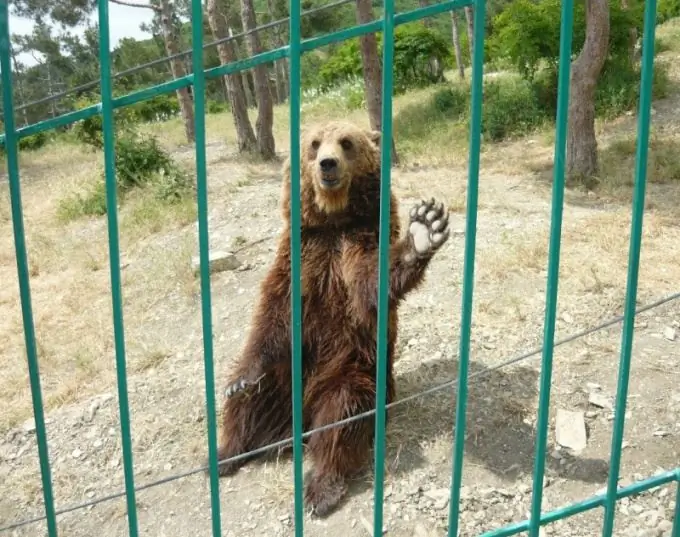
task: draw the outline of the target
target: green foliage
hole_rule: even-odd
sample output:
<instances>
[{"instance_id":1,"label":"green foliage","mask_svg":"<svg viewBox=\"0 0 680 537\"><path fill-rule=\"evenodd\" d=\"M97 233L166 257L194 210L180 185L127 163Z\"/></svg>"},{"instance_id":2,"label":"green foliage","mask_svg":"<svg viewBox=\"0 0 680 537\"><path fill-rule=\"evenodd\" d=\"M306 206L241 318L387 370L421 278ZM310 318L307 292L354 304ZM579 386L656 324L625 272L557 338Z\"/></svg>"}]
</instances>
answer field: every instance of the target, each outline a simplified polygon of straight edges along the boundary
<instances>
[{"instance_id":1,"label":"green foliage","mask_svg":"<svg viewBox=\"0 0 680 537\"><path fill-rule=\"evenodd\" d=\"M595 113L597 117L612 119L636 108L639 98L640 69L626 57L620 57L607 60L599 77L595 94ZM551 70L543 70L537 74L531 84L539 105L547 115L554 119L556 113L557 93L557 74ZM664 98L668 95L670 83L666 64L657 63L654 70L652 94L654 99Z\"/></svg>"},{"instance_id":2,"label":"green foliage","mask_svg":"<svg viewBox=\"0 0 680 537\"><path fill-rule=\"evenodd\" d=\"M499 141L513 136L526 134L544 123L548 118L540 106L531 84L520 77L503 76L498 78L484 81L481 133L490 140ZM425 116L439 115L450 120L463 122L467 125L469 121L470 103L470 88L468 84L443 87L434 93L427 104L428 112L423 112Z\"/></svg>"},{"instance_id":3,"label":"green foliage","mask_svg":"<svg viewBox=\"0 0 680 537\"><path fill-rule=\"evenodd\" d=\"M116 138L115 153L115 169L117 193L121 203L136 189L151 189L155 198L163 203L174 203L185 199L192 191L193 186L187 174L177 166L171 157L159 144L154 136L143 136L131 130L125 130ZM85 216L100 216L106 213L107 209L105 189L105 177L103 173L85 195L77 194L61 201L57 216L66 221Z\"/></svg>"},{"instance_id":4,"label":"green foliage","mask_svg":"<svg viewBox=\"0 0 680 537\"><path fill-rule=\"evenodd\" d=\"M207 114L218 114L227 111L229 107L228 103L224 101L212 100L207 102Z\"/></svg>"},{"instance_id":5,"label":"green foliage","mask_svg":"<svg viewBox=\"0 0 680 537\"><path fill-rule=\"evenodd\" d=\"M660 24L672 18L680 16L680 0L659 0L657 3L657 24Z\"/></svg>"},{"instance_id":6,"label":"green foliage","mask_svg":"<svg viewBox=\"0 0 680 537\"><path fill-rule=\"evenodd\" d=\"M178 114L180 111L179 103L175 95L165 94L157 96L150 100L141 102L131 107L133 115L136 119L142 122L148 122L165 121Z\"/></svg>"},{"instance_id":7,"label":"green foliage","mask_svg":"<svg viewBox=\"0 0 680 537\"><path fill-rule=\"evenodd\" d=\"M558 65L561 16L561 0L545 0L537 3L532 0L514 0L494 20L494 32L488 39L489 46L495 56L508 58L524 78L532 80L541 66L546 66L556 72ZM631 2L628 10L623 9L619 0L609 0L610 28L609 51L610 57L621 57L629 54L631 44L629 30L636 27L641 32L642 20L642 3L637 0ZM578 2L574 8L574 25L572 47L572 54L578 54L585 40L585 12L583 2Z\"/></svg>"},{"instance_id":8,"label":"green foliage","mask_svg":"<svg viewBox=\"0 0 680 537\"><path fill-rule=\"evenodd\" d=\"M482 113L482 133L493 141L499 141L512 136L526 134L542 124L546 118L544 111L540 107L538 101L530 83L518 77L502 77L497 79L485 81L484 88L484 101Z\"/></svg>"},{"instance_id":9,"label":"green foliage","mask_svg":"<svg viewBox=\"0 0 680 537\"><path fill-rule=\"evenodd\" d=\"M419 87L443 81L443 70L451 61L451 48L447 40L420 23L412 23L398 27L395 31L394 62L394 83L395 93L402 93L408 89ZM359 39L351 39L342 44L322 66L319 72L319 77L323 87L328 88L348 79L362 76L362 64ZM379 52L382 56L382 33L376 36Z\"/></svg>"},{"instance_id":10,"label":"green foliage","mask_svg":"<svg viewBox=\"0 0 680 537\"><path fill-rule=\"evenodd\" d=\"M49 141L50 137L47 132L43 131L32 135L30 135L20 139L18 143L18 147L20 151L34 151L39 149L43 147Z\"/></svg>"}]
</instances>

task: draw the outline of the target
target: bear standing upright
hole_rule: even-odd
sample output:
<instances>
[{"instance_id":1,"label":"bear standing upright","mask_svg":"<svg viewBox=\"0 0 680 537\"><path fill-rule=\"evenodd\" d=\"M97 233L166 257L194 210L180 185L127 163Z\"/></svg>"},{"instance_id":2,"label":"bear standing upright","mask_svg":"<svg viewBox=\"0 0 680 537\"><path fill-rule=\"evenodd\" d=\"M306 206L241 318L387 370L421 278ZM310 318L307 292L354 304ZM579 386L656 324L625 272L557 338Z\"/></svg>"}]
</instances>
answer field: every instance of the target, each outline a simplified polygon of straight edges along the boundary
<instances>
[{"instance_id":1,"label":"bear standing upright","mask_svg":"<svg viewBox=\"0 0 680 537\"><path fill-rule=\"evenodd\" d=\"M380 133L365 130L344 122L330 122L304 132L301 141L301 249L303 410L305 431L335 422L375 408L380 186ZM259 299L246 343L226 389L218 457L221 461L292 436L290 189L290 162L284 164L282 199L283 225L275 258L261 286ZM433 200L420 202L411 209L409 231L401 239L397 200L391 195L391 219L387 367L387 402L393 401L395 391L392 367L397 331L397 308L403 297L421 283L431 257L449 238L448 212ZM346 479L356 474L368 462L374 436L374 417L369 417L311 435L306 445L315 467L306 477L305 502L315 516L325 516L337 507L347 490ZM233 475L248 459L220 464L220 475Z\"/></svg>"}]
</instances>

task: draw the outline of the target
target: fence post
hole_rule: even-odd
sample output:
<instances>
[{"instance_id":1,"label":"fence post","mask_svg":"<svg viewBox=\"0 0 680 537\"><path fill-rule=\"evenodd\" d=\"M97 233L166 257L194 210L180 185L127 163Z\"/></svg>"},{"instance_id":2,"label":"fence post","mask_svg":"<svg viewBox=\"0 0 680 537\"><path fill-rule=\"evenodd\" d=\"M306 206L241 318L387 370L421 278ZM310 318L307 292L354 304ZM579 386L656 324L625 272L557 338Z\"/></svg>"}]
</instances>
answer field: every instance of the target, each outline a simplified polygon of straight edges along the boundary
<instances>
[{"instance_id":1,"label":"fence post","mask_svg":"<svg viewBox=\"0 0 680 537\"><path fill-rule=\"evenodd\" d=\"M45 513L49 537L57 537L57 529L49 455L43 405L30 286L30 278L25 238L18 157L18 138L16 134L12 88L12 71L10 57L10 38L8 0L0 0L0 63L5 132L4 143L6 154L17 269L27 359L41 475Z\"/></svg>"},{"instance_id":2,"label":"fence post","mask_svg":"<svg viewBox=\"0 0 680 537\"><path fill-rule=\"evenodd\" d=\"M635 172L635 185L633 194L631 232L629 247L628 269L617 392L615 408L615 417L612 438L609 471L602 537L611 537L613 532L616 502L616 496L620 467L632 352L637 294L646 184L649 137L650 128L656 21L656 0L646 0L645 4L642 49L641 83L639 104Z\"/></svg>"}]
</instances>

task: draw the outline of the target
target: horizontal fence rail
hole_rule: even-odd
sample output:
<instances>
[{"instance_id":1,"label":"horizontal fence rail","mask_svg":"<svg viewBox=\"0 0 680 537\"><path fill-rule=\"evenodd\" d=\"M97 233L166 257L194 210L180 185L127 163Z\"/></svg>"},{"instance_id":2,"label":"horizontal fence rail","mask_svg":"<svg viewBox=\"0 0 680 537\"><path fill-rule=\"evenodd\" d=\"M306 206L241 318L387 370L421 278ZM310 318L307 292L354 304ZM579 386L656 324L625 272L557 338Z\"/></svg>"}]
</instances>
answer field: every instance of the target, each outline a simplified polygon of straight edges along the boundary
<instances>
[{"instance_id":1,"label":"horizontal fence rail","mask_svg":"<svg viewBox=\"0 0 680 537\"><path fill-rule=\"evenodd\" d=\"M483 534L487 537L502 537L524 533L538 537L541 526L598 508L604 509L603 537L613 536L616 501L664 485L676 483L675 519L672 537L680 537L680 467L624 487L618 487L626 406L630 374L635 316L680 298L680 291L636 310L650 126L656 8L656 0L645 2L634 190L625 305L623 315L563 339L555 341L568 116L570 65L573 30L573 0L565 0L562 5L554 170L543 341L541 347L475 374L469 372L479 184L486 0L452 0L396 14L394 0L386 0L382 19L311 39L301 40L300 25L302 14L300 0L290 0L289 45L213 69L204 69L203 10L200 0L191 0L193 74L114 99L112 93L108 0L99 0L101 103L16 130L13 114L7 116L2 140L6 154L19 288L43 493L44 515L0 527L1 533L46 520L48 537L57 537L57 516L125 496L129 536L139 535L136 492L209 470L212 537L222 535L219 466L285 446L293 446L294 526L296 537L304 535L303 440L316 433L363 419L375 419L374 484L374 535L383 534L383 517L386 410L446 389L457 391L448 531L449 537L458 536L468 394L470 383L499 369L541 354L541 371L530 518ZM194 87L196 167L201 308L206 398L208 465L142 485L135 485L127 380L117 210L107 211L107 222L115 355L125 483L124 491L58 510L55 506L43 407L22 210L18 146L20 138L98 115L103 116L104 152L107 207L116 208L114 110L189 86ZM290 58L289 99L290 124L291 268L292 437L226 460L217 460L217 431L209 256L205 105L205 80L238 72L282 58ZM302 431L302 323L300 166L301 55L316 48L374 32L383 32L381 180L378 260L377 363L376 405L373 409L309 431ZM389 251L394 43L395 26L467 6L474 7L469 158L458 377L396 401L386 403ZM609 477L606 492L550 512L542 512L542 501L554 348L623 322ZM8 0L0 0L0 57L4 110L13 110L12 83L9 43Z\"/></svg>"}]
</instances>

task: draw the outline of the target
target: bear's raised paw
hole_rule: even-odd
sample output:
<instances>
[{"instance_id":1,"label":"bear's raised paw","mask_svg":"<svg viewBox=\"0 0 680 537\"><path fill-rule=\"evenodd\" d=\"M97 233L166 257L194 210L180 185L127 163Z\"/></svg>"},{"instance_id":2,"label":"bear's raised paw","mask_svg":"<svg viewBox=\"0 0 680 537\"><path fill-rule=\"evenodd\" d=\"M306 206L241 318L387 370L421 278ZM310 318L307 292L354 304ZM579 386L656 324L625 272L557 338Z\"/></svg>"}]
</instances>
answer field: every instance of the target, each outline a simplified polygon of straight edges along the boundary
<instances>
[{"instance_id":1,"label":"bear's raised paw","mask_svg":"<svg viewBox=\"0 0 680 537\"><path fill-rule=\"evenodd\" d=\"M408 230L413 251L416 257L421 258L426 258L431 256L445 243L449 236L448 219L449 215L442 202L436 203L433 197L428 201L424 200L414 205L410 212L410 222Z\"/></svg>"}]
</instances>

